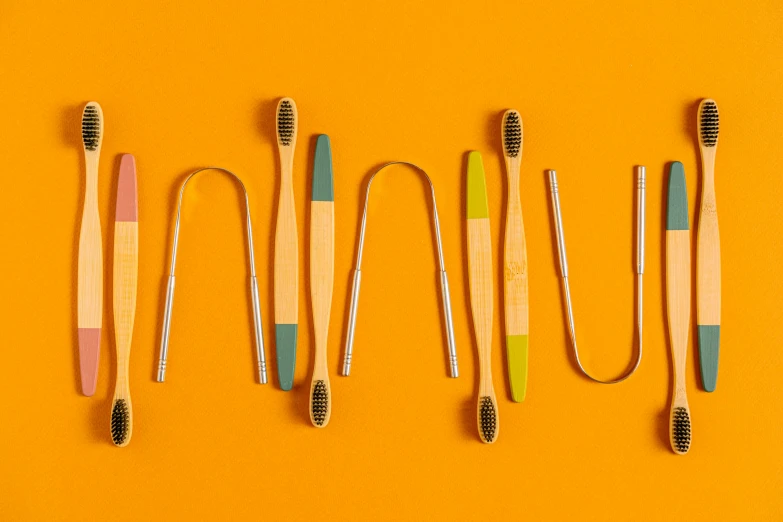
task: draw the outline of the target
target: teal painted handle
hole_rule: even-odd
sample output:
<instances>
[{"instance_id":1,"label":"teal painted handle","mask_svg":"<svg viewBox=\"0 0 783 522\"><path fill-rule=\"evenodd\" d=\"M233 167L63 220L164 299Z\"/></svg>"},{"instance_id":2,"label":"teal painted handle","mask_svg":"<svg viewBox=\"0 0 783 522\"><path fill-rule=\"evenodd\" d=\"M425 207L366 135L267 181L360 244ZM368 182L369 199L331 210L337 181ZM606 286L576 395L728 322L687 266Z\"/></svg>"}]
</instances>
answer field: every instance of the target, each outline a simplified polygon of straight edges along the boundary
<instances>
[{"instance_id":1,"label":"teal painted handle","mask_svg":"<svg viewBox=\"0 0 783 522\"><path fill-rule=\"evenodd\" d=\"M280 384L281 389L287 391L292 389L293 385L294 375L296 360L296 351L298 328L298 324L275 324L276 347L277 367Z\"/></svg>"},{"instance_id":2,"label":"teal painted handle","mask_svg":"<svg viewBox=\"0 0 783 522\"><path fill-rule=\"evenodd\" d=\"M312 186L312 201L323 201L334 202L334 188L332 164L330 141L328 135L320 135L317 139L315 153Z\"/></svg>"},{"instance_id":3,"label":"teal painted handle","mask_svg":"<svg viewBox=\"0 0 783 522\"><path fill-rule=\"evenodd\" d=\"M676 161L671 163L669 171L669 177L667 201L666 230L689 230L688 205L684 168L682 163Z\"/></svg>"}]
</instances>

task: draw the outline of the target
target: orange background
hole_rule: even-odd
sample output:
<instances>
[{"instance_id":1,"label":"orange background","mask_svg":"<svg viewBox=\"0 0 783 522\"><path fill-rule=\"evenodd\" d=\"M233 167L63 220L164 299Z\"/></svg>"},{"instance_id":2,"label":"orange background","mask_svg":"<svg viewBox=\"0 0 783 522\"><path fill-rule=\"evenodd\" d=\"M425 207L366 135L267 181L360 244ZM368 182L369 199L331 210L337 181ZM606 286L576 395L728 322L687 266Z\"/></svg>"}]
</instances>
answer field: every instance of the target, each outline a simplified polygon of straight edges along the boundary
<instances>
[{"instance_id":1,"label":"orange background","mask_svg":"<svg viewBox=\"0 0 783 522\"><path fill-rule=\"evenodd\" d=\"M781 168L783 13L779 2L656 2L632 8L627 2L423 2L393 2L43 2L5 1L0 9L0 50L3 180L0 207L3 246L3 392L0 401L0 520L237 520L326 518L348 520L558 520L767 520L783 518L781 314ZM692 220L697 196L696 104L701 97L716 98L722 115L717 172L723 270L723 328L718 390L712 395L699 390L696 354L688 358L688 388L694 426L692 451L682 458L669 451L667 436L671 376L663 300L662 235L665 163L675 159L685 163ZM500 268L504 179L499 138L501 111L517 107L524 121L522 196L529 253L531 342L529 395L522 405L510 402L502 348L502 294L496 273L494 368L500 411L500 438L492 447L479 444L475 422L477 363L468 300L464 230L464 163L467 150L482 150L488 177L495 259ZM176 190L187 172L212 163L236 171L247 183L253 214L268 360L274 363L271 276L271 253L278 170L274 128L274 104L285 94L297 100L300 120L295 177L301 257L300 339L295 389L255 384L243 223L238 190L217 173L197 181L186 196L167 383L154 383ZM329 356L334 398L333 420L324 431L310 427L307 411L312 338L307 277L308 199L314 135L331 136L336 177L336 265ZM118 154L133 152L139 168L140 286L130 373L135 421L131 445L119 450L110 443L108 426L114 367L110 273ZM84 178L79 122L82 105L92 99L101 102L106 119L99 184L105 259L104 330L98 391L92 399L80 396L76 342L76 257ZM633 170L637 163L649 167L644 358L636 376L619 386L599 386L576 374L566 333L544 169L558 169L579 336L587 367L607 379L623 370L633 353ZM452 293L461 377L449 380L434 266L435 256L424 185L404 167L387 173L373 189L352 377L338 377L364 179L378 163L395 159L417 162L431 174L436 187Z\"/></svg>"}]
</instances>

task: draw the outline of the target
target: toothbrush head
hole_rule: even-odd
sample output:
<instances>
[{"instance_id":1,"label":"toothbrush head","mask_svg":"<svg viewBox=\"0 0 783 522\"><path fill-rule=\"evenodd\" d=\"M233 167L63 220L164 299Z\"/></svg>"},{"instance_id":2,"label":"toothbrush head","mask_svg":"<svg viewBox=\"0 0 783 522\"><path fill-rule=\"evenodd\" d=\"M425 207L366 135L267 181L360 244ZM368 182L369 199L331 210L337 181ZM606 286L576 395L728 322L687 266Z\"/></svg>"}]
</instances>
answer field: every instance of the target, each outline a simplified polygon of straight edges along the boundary
<instances>
[{"instance_id":1,"label":"toothbrush head","mask_svg":"<svg viewBox=\"0 0 783 522\"><path fill-rule=\"evenodd\" d=\"M688 409L684 407L676 407L672 410L671 429L671 442L673 450L678 454L684 454L688 452L691 441L691 424Z\"/></svg>"},{"instance_id":2,"label":"toothbrush head","mask_svg":"<svg viewBox=\"0 0 783 522\"><path fill-rule=\"evenodd\" d=\"M95 151L99 149L101 145L103 126L103 116L101 106L96 102L90 102L83 108L82 123L82 134L83 144L85 151Z\"/></svg>"},{"instance_id":3,"label":"toothbrush head","mask_svg":"<svg viewBox=\"0 0 783 522\"><path fill-rule=\"evenodd\" d=\"M700 144L706 147L714 147L717 145L719 130L719 114L717 105L715 101L711 99L705 99L700 103L698 116L699 138Z\"/></svg>"},{"instance_id":4,"label":"toothbrush head","mask_svg":"<svg viewBox=\"0 0 783 522\"><path fill-rule=\"evenodd\" d=\"M281 147L292 147L296 143L297 112L295 102L290 98L282 98L278 104L276 117L278 145Z\"/></svg>"},{"instance_id":5,"label":"toothbrush head","mask_svg":"<svg viewBox=\"0 0 783 522\"><path fill-rule=\"evenodd\" d=\"M326 422L329 405L329 397L326 382L323 380L316 380L312 389L311 406L311 418L314 425L318 427L323 427Z\"/></svg>"},{"instance_id":6,"label":"toothbrush head","mask_svg":"<svg viewBox=\"0 0 783 522\"><path fill-rule=\"evenodd\" d=\"M504 155L509 158L516 158L521 154L522 140L522 122L518 111L514 110L509 110L505 112L503 119L502 131Z\"/></svg>"},{"instance_id":7,"label":"toothbrush head","mask_svg":"<svg viewBox=\"0 0 783 522\"><path fill-rule=\"evenodd\" d=\"M486 443L491 443L495 441L497 430L497 412L493 401L490 396L484 396L480 398L479 413L479 428L482 441Z\"/></svg>"},{"instance_id":8,"label":"toothbrush head","mask_svg":"<svg viewBox=\"0 0 783 522\"><path fill-rule=\"evenodd\" d=\"M111 417L111 435L113 443L118 446L123 446L127 444L129 440L130 431L129 410L127 403L124 399L119 399L114 402Z\"/></svg>"}]
</instances>

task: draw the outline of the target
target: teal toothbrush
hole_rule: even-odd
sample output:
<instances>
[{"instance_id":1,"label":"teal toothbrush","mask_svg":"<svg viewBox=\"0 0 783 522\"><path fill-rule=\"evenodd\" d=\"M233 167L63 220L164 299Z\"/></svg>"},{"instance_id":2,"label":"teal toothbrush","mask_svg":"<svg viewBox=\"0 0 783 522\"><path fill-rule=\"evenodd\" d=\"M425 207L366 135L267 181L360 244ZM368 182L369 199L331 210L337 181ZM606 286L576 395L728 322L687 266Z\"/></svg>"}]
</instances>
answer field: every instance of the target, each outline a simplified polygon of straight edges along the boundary
<instances>
[{"instance_id":1,"label":"teal toothbrush","mask_svg":"<svg viewBox=\"0 0 783 522\"><path fill-rule=\"evenodd\" d=\"M277 129L277 138L281 168L280 186L274 245L274 294L275 340L278 376L281 389L290 390L293 386L296 358L296 351L298 326L298 241L293 186L293 162L297 133L297 109L293 99L283 97L278 104L276 117Z\"/></svg>"},{"instance_id":2,"label":"teal toothbrush","mask_svg":"<svg viewBox=\"0 0 783 522\"><path fill-rule=\"evenodd\" d=\"M310 222L310 285L315 341L314 363L310 397L310 418L315 427L325 427L330 419L332 407L331 393L327 361L327 345L334 276L334 189L330 141L328 136L321 135L317 137L313 170Z\"/></svg>"},{"instance_id":3,"label":"teal toothbrush","mask_svg":"<svg viewBox=\"0 0 783 522\"><path fill-rule=\"evenodd\" d=\"M719 129L719 117L717 105L714 100L706 99L701 102L698 115L699 141L702 163L702 188L697 237L697 321L701 376L704 389L709 392L716 390L720 338L721 284L720 242L715 192L714 171Z\"/></svg>"},{"instance_id":4,"label":"teal toothbrush","mask_svg":"<svg viewBox=\"0 0 783 522\"><path fill-rule=\"evenodd\" d=\"M678 454L684 454L688 452L691 442L691 420L686 391L686 366L691 306L691 251L687 196L684 169L682 163L674 162L670 165L666 215L666 288L667 310L670 344L674 369L674 381L670 417L670 441L673 451Z\"/></svg>"}]
</instances>

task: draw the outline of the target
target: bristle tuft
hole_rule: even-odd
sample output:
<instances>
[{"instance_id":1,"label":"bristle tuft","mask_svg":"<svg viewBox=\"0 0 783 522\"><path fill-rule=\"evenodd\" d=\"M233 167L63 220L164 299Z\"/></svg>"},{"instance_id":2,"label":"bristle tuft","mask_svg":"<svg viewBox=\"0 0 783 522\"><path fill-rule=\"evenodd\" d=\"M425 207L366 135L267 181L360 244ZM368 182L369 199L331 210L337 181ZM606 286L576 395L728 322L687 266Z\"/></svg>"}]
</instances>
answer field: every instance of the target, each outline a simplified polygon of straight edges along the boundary
<instances>
[{"instance_id":1,"label":"bristle tuft","mask_svg":"<svg viewBox=\"0 0 783 522\"><path fill-rule=\"evenodd\" d=\"M506 155L510 157L517 157L520 152L522 141L522 131L521 120L518 112L514 111L509 111L506 115L503 124L503 144Z\"/></svg>"},{"instance_id":2,"label":"bristle tuft","mask_svg":"<svg viewBox=\"0 0 783 522\"><path fill-rule=\"evenodd\" d=\"M675 450L679 453L685 453L689 450L691 439L691 424L688 410L683 407L677 407L673 409L672 418L672 443Z\"/></svg>"},{"instance_id":3,"label":"bristle tuft","mask_svg":"<svg viewBox=\"0 0 783 522\"><path fill-rule=\"evenodd\" d=\"M325 424L329 403L329 399L327 387L324 380L317 380L314 385L312 393L311 408L312 418L315 425L320 427Z\"/></svg>"},{"instance_id":4,"label":"bristle tuft","mask_svg":"<svg viewBox=\"0 0 783 522\"><path fill-rule=\"evenodd\" d=\"M84 148L89 151L96 151L100 144L101 132L100 114L96 105L89 104L83 109L82 124L82 136Z\"/></svg>"},{"instance_id":5,"label":"bristle tuft","mask_svg":"<svg viewBox=\"0 0 783 522\"><path fill-rule=\"evenodd\" d=\"M702 144L707 147L713 147L717 144L719 131L719 115L717 105L713 100L707 100L702 104L699 116L699 133Z\"/></svg>"},{"instance_id":6,"label":"bristle tuft","mask_svg":"<svg viewBox=\"0 0 783 522\"><path fill-rule=\"evenodd\" d=\"M286 99L281 102L278 109L277 120L277 131L280 144L284 146L290 146L292 143L294 135L296 122L294 110L291 102Z\"/></svg>"},{"instance_id":7,"label":"bristle tuft","mask_svg":"<svg viewBox=\"0 0 783 522\"><path fill-rule=\"evenodd\" d=\"M119 446L124 444L127 440L130 431L129 414L129 410L126 401L123 399L119 399L113 405L111 417L111 435L113 443Z\"/></svg>"},{"instance_id":8,"label":"bristle tuft","mask_svg":"<svg viewBox=\"0 0 783 522\"><path fill-rule=\"evenodd\" d=\"M480 398L480 425L479 427L482 438L485 442L490 443L494 441L496 435L497 425L497 413L491 397L486 396Z\"/></svg>"}]
</instances>

